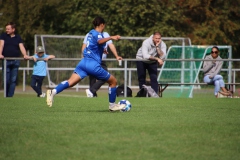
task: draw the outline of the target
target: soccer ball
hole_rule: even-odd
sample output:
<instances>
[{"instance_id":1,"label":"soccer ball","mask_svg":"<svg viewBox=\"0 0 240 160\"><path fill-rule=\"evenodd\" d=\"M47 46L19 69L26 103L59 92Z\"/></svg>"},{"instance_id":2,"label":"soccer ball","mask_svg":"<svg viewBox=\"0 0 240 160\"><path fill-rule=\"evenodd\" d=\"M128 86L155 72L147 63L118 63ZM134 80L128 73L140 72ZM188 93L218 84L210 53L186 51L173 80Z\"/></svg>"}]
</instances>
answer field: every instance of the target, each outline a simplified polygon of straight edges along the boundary
<instances>
[{"instance_id":1,"label":"soccer ball","mask_svg":"<svg viewBox=\"0 0 240 160\"><path fill-rule=\"evenodd\" d=\"M117 103L120 104L125 104L125 109L124 107L121 111L120 109L120 112L126 112L130 111L132 106L131 105L131 104L128 100L124 99L122 100L121 100Z\"/></svg>"}]
</instances>

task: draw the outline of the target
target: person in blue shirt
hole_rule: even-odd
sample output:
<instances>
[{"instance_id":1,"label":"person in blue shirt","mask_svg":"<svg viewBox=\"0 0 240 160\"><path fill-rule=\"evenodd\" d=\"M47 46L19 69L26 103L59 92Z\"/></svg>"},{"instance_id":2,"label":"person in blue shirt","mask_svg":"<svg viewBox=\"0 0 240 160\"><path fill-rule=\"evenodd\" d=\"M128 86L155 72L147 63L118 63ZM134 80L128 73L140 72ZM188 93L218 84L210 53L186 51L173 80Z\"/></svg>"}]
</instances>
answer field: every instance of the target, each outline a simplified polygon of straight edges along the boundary
<instances>
[{"instance_id":1,"label":"person in blue shirt","mask_svg":"<svg viewBox=\"0 0 240 160\"><path fill-rule=\"evenodd\" d=\"M86 48L84 50L83 55L84 53L83 58L77 65L74 71L69 79L58 84L56 88L52 90L48 90L47 93L47 99L46 99L48 107L52 107L53 99L55 95L70 87L72 87L87 76L89 75L93 76L98 79L106 81L109 85L109 91L108 89L109 97L109 111L117 111L121 110L125 108L125 105L121 104L117 104L115 103L116 97L116 89L117 81L115 77L101 67L102 56L107 41L112 40L119 40L120 36L118 35L112 36L105 38L104 37L102 33L105 27L105 20L101 17L96 17L93 21L94 29L91 30L88 35Z\"/></svg>"},{"instance_id":2,"label":"person in blue shirt","mask_svg":"<svg viewBox=\"0 0 240 160\"><path fill-rule=\"evenodd\" d=\"M38 97L45 97L45 93L42 92L42 83L47 73L47 69L46 62L51 59L55 58L55 56L53 55L47 55L45 52L44 48L42 46L38 46L36 50L36 54L32 56L32 58L34 61L33 69L33 73L31 77L31 86L35 92L36 92ZM42 60L38 60L39 58L44 59Z\"/></svg>"},{"instance_id":3,"label":"person in blue shirt","mask_svg":"<svg viewBox=\"0 0 240 160\"><path fill-rule=\"evenodd\" d=\"M5 26L6 28L6 32L1 34L0 37L0 59L20 57L20 51L22 54L24 59L29 59L29 57L26 53L26 50L23 44L23 40L21 38L19 34L15 34L16 28L16 24L12 22L8 22ZM6 86L7 86L6 91L3 91L6 93L6 97L13 97L15 90L17 80L19 65L20 67L20 60L16 60L12 59L14 60L6 60L6 73L7 71L6 78L7 83ZM4 63L2 63L3 72L4 74Z\"/></svg>"},{"instance_id":4,"label":"person in blue shirt","mask_svg":"<svg viewBox=\"0 0 240 160\"><path fill-rule=\"evenodd\" d=\"M97 93L96 93L105 82L106 84L106 81L101 80L97 80L95 77L90 75L89 78L89 89L86 89L86 93L87 97L91 98L93 97L97 97ZM108 48L108 46L116 58L116 60L122 60L122 57L118 56L118 54L115 46L112 41L113 40L110 40L106 42L105 50L106 52L102 54L102 59L106 59L107 58L107 54L106 53ZM88 34L87 34L84 39L82 47L82 53L86 47L87 43ZM105 61L101 61L101 66L107 71L108 71L107 66ZM106 38L111 36L106 32L103 32L103 37Z\"/></svg>"}]
</instances>

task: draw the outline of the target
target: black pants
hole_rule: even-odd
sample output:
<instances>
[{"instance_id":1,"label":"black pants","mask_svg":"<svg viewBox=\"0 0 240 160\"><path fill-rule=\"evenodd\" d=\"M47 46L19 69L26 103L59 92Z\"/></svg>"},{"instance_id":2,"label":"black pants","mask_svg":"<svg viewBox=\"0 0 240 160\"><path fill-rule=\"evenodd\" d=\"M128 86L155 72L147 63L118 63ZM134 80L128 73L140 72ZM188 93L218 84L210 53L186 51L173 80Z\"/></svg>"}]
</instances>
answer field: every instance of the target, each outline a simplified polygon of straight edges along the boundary
<instances>
[{"instance_id":1,"label":"black pants","mask_svg":"<svg viewBox=\"0 0 240 160\"><path fill-rule=\"evenodd\" d=\"M42 94L42 83L45 77L46 76L42 76L32 75L31 80L31 86L35 92L36 92L38 97Z\"/></svg>"},{"instance_id":2,"label":"black pants","mask_svg":"<svg viewBox=\"0 0 240 160\"><path fill-rule=\"evenodd\" d=\"M137 61L137 71L138 75L139 89L141 89L143 84L146 84L146 70L148 71L150 78L151 84L151 88L157 93L158 93L158 89L157 74L157 70L158 66L157 62L151 63L146 63L141 61Z\"/></svg>"},{"instance_id":3,"label":"black pants","mask_svg":"<svg viewBox=\"0 0 240 160\"><path fill-rule=\"evenodd\" d=\"M106 81L102 80L98 80L94 77L93 76L89 76L89 80L90 80L89 82L90 90L93 94L94 97L97 97L97 94L96 93L100 88ZM108 71L107 67L106 62L102 61L101 63L101 67L107 71Z\"/></svg>"}]
</instances>

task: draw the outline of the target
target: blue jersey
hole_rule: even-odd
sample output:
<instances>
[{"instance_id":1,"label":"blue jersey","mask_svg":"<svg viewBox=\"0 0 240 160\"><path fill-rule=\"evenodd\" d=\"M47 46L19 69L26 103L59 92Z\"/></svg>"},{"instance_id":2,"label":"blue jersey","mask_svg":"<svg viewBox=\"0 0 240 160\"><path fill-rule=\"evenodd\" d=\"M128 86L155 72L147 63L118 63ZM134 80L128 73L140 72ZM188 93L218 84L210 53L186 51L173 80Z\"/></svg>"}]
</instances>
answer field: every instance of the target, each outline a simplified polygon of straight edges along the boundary
<instances>
[{"instance_id":1,"label":"blue jersey","mask_svg":"<svg viewBox=\"0 0 240 160\"><path fill-rule=\"evenodd\" d=\"M84 57L93 59L99 63L100 65L102 57L102 56L106 43L100 44L98 44L98 41L103 38L104 38L103 34L99 32L97 32L97 31L93 29L88 33L87 42L86 48L85 48L83 53Z\"/></svg>"},{"instance_id":2,"label":"blue jersey","mask_svg":"<svg viewBox=\"0 0 240 160\"><path fill-rule=\"evenodd\" d=\"M41 60L34 62L33 71L33 75L42 76L46 76L47 73L46 68L46 61L42 60ZM33 56L36 58L46 58L50 56L44 53L45 54L41 57L40 57L36 54Z\"/></svg>"},{"instance_id":3,"label":"blue jersey","mask_svg":"<svg viewBox=\"0 0 240 160\"><path fill-rule=\"evenodd\" d=\"M104 47L107 51L108 45L113 43L112 40L108 40L110 41L107 41L105 47ZM84 39L83 44L86 44L87 46L87 42L88 34L90 33L87 33ZM107 32L103 32L103 37L106 38L110 37L110 36ZM102 59L106 59L107 58L107 54L102 53L104 54L102 54Z\"/></svg>"}]
</instances>

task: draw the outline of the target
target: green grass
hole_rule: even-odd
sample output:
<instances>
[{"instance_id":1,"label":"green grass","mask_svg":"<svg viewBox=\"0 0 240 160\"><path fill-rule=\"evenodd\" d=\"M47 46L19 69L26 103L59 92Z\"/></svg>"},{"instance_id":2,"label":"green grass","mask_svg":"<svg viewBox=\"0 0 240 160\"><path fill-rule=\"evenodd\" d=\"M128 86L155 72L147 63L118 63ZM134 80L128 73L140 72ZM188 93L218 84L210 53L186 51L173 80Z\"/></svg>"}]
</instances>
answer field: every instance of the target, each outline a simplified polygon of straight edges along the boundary
<instances>
[{"instance_id":1,"label":"green grass","mask_svg":"<svg viewBox=\"0 0 240 160\"><path fill-rule=\"evenodd\" d=\"M214 160L239 159L240 155L240 99L217 99L212 96L208 98L127 98L132 104L132 111L125 113L112 113L108 112L108 98L103 96L91 99L83 97L79 97L67 96L67 92L55 96L55 101L52 108L47 107L44 99L35 97L33 94L19 94L14 96L14 98L3 98L2 93L0 99L0 159L9 160L70 160L74 159L79 160L146 160L173 159L184 160L189 159L200 160L205 159Z\"/></svg>"}]
</instances>

